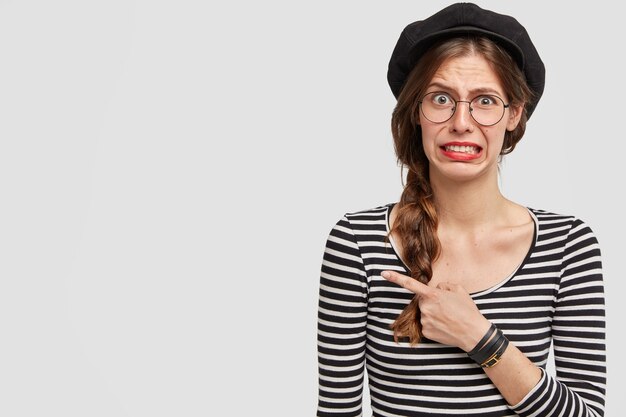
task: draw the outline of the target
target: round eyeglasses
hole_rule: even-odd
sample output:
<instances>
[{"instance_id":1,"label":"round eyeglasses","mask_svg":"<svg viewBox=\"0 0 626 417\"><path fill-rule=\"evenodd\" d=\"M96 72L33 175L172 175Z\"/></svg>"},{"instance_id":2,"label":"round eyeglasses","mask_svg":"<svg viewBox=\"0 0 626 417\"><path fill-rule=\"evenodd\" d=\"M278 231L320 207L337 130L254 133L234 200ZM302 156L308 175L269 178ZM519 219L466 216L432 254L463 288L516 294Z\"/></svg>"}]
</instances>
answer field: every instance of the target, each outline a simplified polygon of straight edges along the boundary
<instances>
[{"instance_id":1,"label":"round eyeglasses","mask_svg":"<svg viewBox=\"0 0 626 417\"><path fill-rule=\"evenodd\" d=\"M442 123L447 121L452 118L457 108L457 103L468 103L470 114L477 123L483 126L491 126L496 124L503 118L505 111L509 106L498 96L487 94L480 95L469 101L456 100L447 93L443 92L432 92L425 95L419 102L420 108L422 113L425 118L434 123Z\"/></svg>"}]
</instances>

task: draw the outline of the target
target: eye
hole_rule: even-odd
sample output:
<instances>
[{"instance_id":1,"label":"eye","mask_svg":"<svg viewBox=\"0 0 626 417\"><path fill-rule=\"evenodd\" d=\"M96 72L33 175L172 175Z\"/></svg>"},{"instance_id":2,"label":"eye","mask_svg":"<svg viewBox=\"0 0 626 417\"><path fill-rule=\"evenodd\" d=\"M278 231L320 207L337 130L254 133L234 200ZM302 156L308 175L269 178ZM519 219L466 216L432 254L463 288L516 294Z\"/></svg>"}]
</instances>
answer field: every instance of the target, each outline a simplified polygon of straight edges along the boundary
<instances>
[{"instance_id":1,"label":"eye","mask_svg":"<svg viewBox=\"0 0 626 417\"><path fill-rule=\"evenodd\" d=\"M472 101L473 105L484 108L496 106L500 105L499 104L498 100L496 97L487 95L483 95L478 97L477 97Z\"/></svg>"},{"instance_id":2,"label":"eye","mask_svg":"<svg viewBox=\"0 0 626 417\"><path fill-rule=\"evenodd\" d=\"M431 99L433 104L440 106L448 106L453 105L454 102L450 96L444 93L432 93Z\"/></svg>"}]
</instances>

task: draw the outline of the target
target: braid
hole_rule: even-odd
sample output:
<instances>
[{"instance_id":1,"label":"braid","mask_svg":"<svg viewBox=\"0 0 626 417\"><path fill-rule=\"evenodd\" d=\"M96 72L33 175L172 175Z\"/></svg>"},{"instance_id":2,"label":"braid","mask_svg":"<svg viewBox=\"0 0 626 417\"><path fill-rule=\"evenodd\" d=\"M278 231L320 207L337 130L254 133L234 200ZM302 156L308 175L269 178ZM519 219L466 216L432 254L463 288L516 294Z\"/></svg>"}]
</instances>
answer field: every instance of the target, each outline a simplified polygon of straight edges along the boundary
<instances>
[{"instance_id":1,"label":"braid","mask_svg":"<svg viewBox=\"0 0 626 417\"><path fill-rule=\"evenodd\" d=\"M419 172L409 169L407 176L407 182L398 204L398 211L392 231L396 231L401 238L403 250L403 257L409 268L413 278L424 284L428 284L432 276L432 263L438 256L440 249L440 244L436 234L437 226L437 216L432 197L432 191L427 172ZM421 337L418 301L416 296L397 318L391 326L394 332L394 338L396 343L400 337L408 337L412 345L418 343ZM420 166L427 169L427 165Z\"/></svg>"}]
</instances>

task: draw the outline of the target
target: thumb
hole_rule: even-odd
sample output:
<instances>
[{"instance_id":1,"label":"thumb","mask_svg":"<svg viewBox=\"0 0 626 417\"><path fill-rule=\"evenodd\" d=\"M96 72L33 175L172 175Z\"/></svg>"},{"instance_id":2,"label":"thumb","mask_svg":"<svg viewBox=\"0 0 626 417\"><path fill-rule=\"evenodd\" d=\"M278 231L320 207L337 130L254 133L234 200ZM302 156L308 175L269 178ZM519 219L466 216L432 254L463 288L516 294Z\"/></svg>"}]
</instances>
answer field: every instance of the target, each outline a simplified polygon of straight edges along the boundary
<instances>
[{"instance_id":1,"label":"thumb","mask_svg":"<svg viewBox=\"0 0 626 417\"><path fill-rule=\"evenodd\" d=\"M415 279L409 276L398 273L398 272L386 270L381 273L381 276L391 282L395 283L408 290L420 296L425 296L431 293L433 289L421 283Z\"/></svg>"}]
</instances>

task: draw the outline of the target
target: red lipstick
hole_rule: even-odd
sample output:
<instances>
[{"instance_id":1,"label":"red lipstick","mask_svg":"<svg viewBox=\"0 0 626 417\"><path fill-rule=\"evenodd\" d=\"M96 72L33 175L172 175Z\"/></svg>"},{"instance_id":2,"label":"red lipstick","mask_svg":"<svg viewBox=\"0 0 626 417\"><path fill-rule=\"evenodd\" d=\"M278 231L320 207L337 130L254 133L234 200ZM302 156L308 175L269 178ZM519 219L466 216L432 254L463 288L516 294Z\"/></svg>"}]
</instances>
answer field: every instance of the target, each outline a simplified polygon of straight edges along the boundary
<instances>
[{"instance_id":1,"label":"red lipstick","mask_svg":"<svg viewBox=\"0 0 626 417\"><path fill-rule=\"evenodd\" d=\"M476 144L471 142L460 142L457 141L453 142L449 142L441 146L440 148L442 151L443 155L452 160L459 161L468 161L473 160L479 158L482 154L482 148Z\"/></svg>"}]
</instances>

